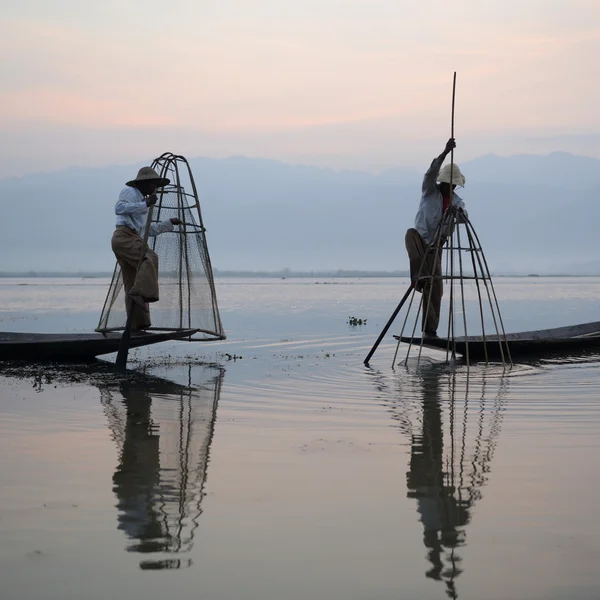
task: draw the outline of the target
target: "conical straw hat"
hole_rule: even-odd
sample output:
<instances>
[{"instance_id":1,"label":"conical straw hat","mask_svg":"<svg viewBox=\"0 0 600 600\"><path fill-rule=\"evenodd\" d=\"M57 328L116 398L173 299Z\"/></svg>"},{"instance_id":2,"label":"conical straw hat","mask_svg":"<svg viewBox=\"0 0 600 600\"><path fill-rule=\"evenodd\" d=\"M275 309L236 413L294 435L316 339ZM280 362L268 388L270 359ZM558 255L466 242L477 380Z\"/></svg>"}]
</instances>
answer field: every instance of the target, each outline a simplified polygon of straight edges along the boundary
<instances>
[{"instance_id":1,"label":"conical straw hat","mask_svg":"<svg viewBox=\"0 0 600 600\"><path fill-rule=\"evenodd\" d=\"M163 187L171 182L166 178L161 178L155 170L150 167L145 166L147 167L143 167L139 170L136 178L126 183L127 186L134 186L135 183L147 181L157 181L157 187Z\"/></svg>"},{"instance_id":2,"label":"conical straw hat","mask_svg":"<svg viewBox=\"0 0 600 600\"><path fill-rule=\"evenodd\" d=\"M440 171L437 177L437 181L443 183L452 183L463 188L466 182L466 179L460 170L457 164L452 164L452 177L453 181L450 182L451 171L451 165L447 163Z\"/></svg>"}]
</instances>

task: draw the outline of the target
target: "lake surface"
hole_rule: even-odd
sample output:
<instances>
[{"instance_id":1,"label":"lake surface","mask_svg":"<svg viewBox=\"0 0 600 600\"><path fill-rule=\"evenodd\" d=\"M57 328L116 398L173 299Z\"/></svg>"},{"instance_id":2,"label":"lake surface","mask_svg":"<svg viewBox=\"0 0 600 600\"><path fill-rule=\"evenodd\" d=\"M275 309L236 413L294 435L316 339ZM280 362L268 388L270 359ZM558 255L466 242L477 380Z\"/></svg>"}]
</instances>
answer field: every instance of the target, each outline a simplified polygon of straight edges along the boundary
<instances>
[{"instance_id":1,"label":"lake surface","mask_svg":"<svg viewBox=\"0 0 600 600\"><path fill-rule=\"evenodd\" d=\"M402 318L397 321L367 367L361 363L407 288L407 279L216 279L217 293L227 341L210 343L173 342L130 352L136 376L118 377L106 365L115 359L110 354L94 368L3 365L0 374L0 575L3 600L128 598L136 600L173 598L378 600L383 599L600 599L600 354L531 361L504 368L500 365L445 366L443 353L425 350L419 363L391 366ZM97 324L108 283L107 279L0 279L0 331L91 331ZM546 278L495 279L495 287L507 333L600 320L600 278ZM464 304L468 319L476 314L476 300L471 289ZM368 320L362 327L348 324L351 316Z\"/></svg>"}]
</instances>

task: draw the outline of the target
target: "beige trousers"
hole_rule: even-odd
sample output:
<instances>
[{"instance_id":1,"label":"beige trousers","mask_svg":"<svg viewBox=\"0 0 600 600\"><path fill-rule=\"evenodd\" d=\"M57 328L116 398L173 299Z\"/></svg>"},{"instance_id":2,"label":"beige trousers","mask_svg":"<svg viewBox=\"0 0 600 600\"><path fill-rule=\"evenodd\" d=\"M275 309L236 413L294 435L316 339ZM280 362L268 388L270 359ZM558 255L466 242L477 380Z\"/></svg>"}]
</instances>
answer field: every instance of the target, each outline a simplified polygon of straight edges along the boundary
<instances>
[{"instance_id":1,"label":"beige trousers","mask_svg":"<svg viewBox=\"0 0 600 600\"><path fill-rule=\"evenodd\" d=\"M439 323L443 286L441 266L441 259L442 251L435 246L429 247L416 229L412 228L406 231L405 242L409 260L411 280L416 290L424 294L423 298L422 331L431 334L436 333Z\"/></svg>"},{"instance_id":2,"label":"beige trousers","mask_svg":"<svg viewBox=\"0 0 600 600\"><path fill-rule=\"evenodd\" d=\"M144 248L143 239L129 228L118 227L112 235L112 249L121 268L126 297L126 309L128 314L132 310L132 330L147 329L151 324L148 303L159 301L158 276L158 255L148 247L138 272L139 259ZM131 300L131 296L141 297L145 302L145 309Z\"/></svg>"}]
</instances>

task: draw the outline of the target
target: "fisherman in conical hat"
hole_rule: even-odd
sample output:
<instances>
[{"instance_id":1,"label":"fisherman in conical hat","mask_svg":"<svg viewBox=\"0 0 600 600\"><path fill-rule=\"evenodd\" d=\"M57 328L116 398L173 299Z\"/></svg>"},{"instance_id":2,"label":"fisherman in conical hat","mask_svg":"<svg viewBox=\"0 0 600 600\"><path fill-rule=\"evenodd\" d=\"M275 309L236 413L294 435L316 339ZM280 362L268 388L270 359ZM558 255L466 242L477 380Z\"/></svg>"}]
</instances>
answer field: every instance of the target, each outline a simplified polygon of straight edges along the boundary
<instances>
[{"instance_id":1,"label":"fisherman in conical hat","mask_svg":"<svg viewBox=\"0 0 600 600\"><path fill-rule=\"evenodd\" d=\"M158 257L155 252L145 246L143 238L149 207L157 202L156 190L170 183L169 179L161 178L155 170L150 167L141 167L136 178L126 183L126 187L122 190L115 206L116 220L116 228L112 237L112 249L121 268L126 297L127 312L132 311L131 333L140 332L151 326L148 303L159 301L158 276ZM182 224L178 218L171 218L162 222L152 223L149 229L149 236L155 236L174 229L174 225ZM144 258L138 271L139 260L145 249Z\"/></svg>"},{"instance_id":2,"label":"fisherman in conical hat","mask_svg":"<svg viewBox=\"0 0 600 600\"><path fill-rule=\"evenodd\" d=\"M422 331L425 337L437 337L443 287L441 276L441 249L450 231L442 231L440 236L435 240L438 227L446 211L451 207L457 211L466 214L465 206L462 200L454 191L457 186L464 187L466 181L457 164L441 166L445 159L457 145L452 137L447 143L443 152L432 162L423 179L422 194L415 221L415 227L407 230L405 238L406 247L409 257L411 281L416 290L424 294Z\"/></svg>"}]
</instances>

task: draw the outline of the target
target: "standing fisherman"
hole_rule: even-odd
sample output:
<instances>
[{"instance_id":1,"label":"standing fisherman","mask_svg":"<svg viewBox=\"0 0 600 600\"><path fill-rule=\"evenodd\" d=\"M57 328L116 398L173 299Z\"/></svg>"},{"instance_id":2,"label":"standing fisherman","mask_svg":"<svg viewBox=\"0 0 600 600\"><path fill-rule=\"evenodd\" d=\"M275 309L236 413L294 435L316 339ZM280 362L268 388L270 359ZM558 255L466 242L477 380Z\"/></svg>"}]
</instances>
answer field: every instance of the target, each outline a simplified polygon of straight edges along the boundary
<instances>
[{"instance_id":1,"label":"standing fisherman","mask_svg":"<svg viewBox=\"0 0 600 600\"><path fill-rule=\"evenodd\" d=\"M449 139L443 152L432 162L423 179L421 199L415 220L415 227L406 231L405 242L409 258L411 282L414 288L424 294L422 328L424 337L437 337L443 287L441 264L442 247L451 231L441 231L436 240L436 234L444 214L451 206L459 211L466 213L465 206L462 200L454 191L457 185L463 187L466 181L456 164L452 164L452 182L451 178L451 164L442 167L443 162L456 146L455 139Z\"/></svg>"},{"instance_id":2,"label":"standing fisherman","mask_svg":"<svg viewBox=\"0 0 600 600\"><path fill-rule=\"evenodd\" d=\"M141 236L145 227L149 208L157 202L156 190L163 187L169 183L169 179L161 178L152 167L144 167L139 170L136 178L126 183L126 187L121 192L115 206L116 220L116 228L112 237L112 249L121 268L126 295L126 306L127 312L133 311L131 327L132 333L141 331L150 327L151 323L148 303L159 301L158 268L158 256L145 243ZM171 218L165 221L151 224L149 231L149 236L155 236L168 231L173 231L174 225L182 224L179 218ZM139 260L145 250L144 258L138 270Z\"/></svg>"}]
</instances>

